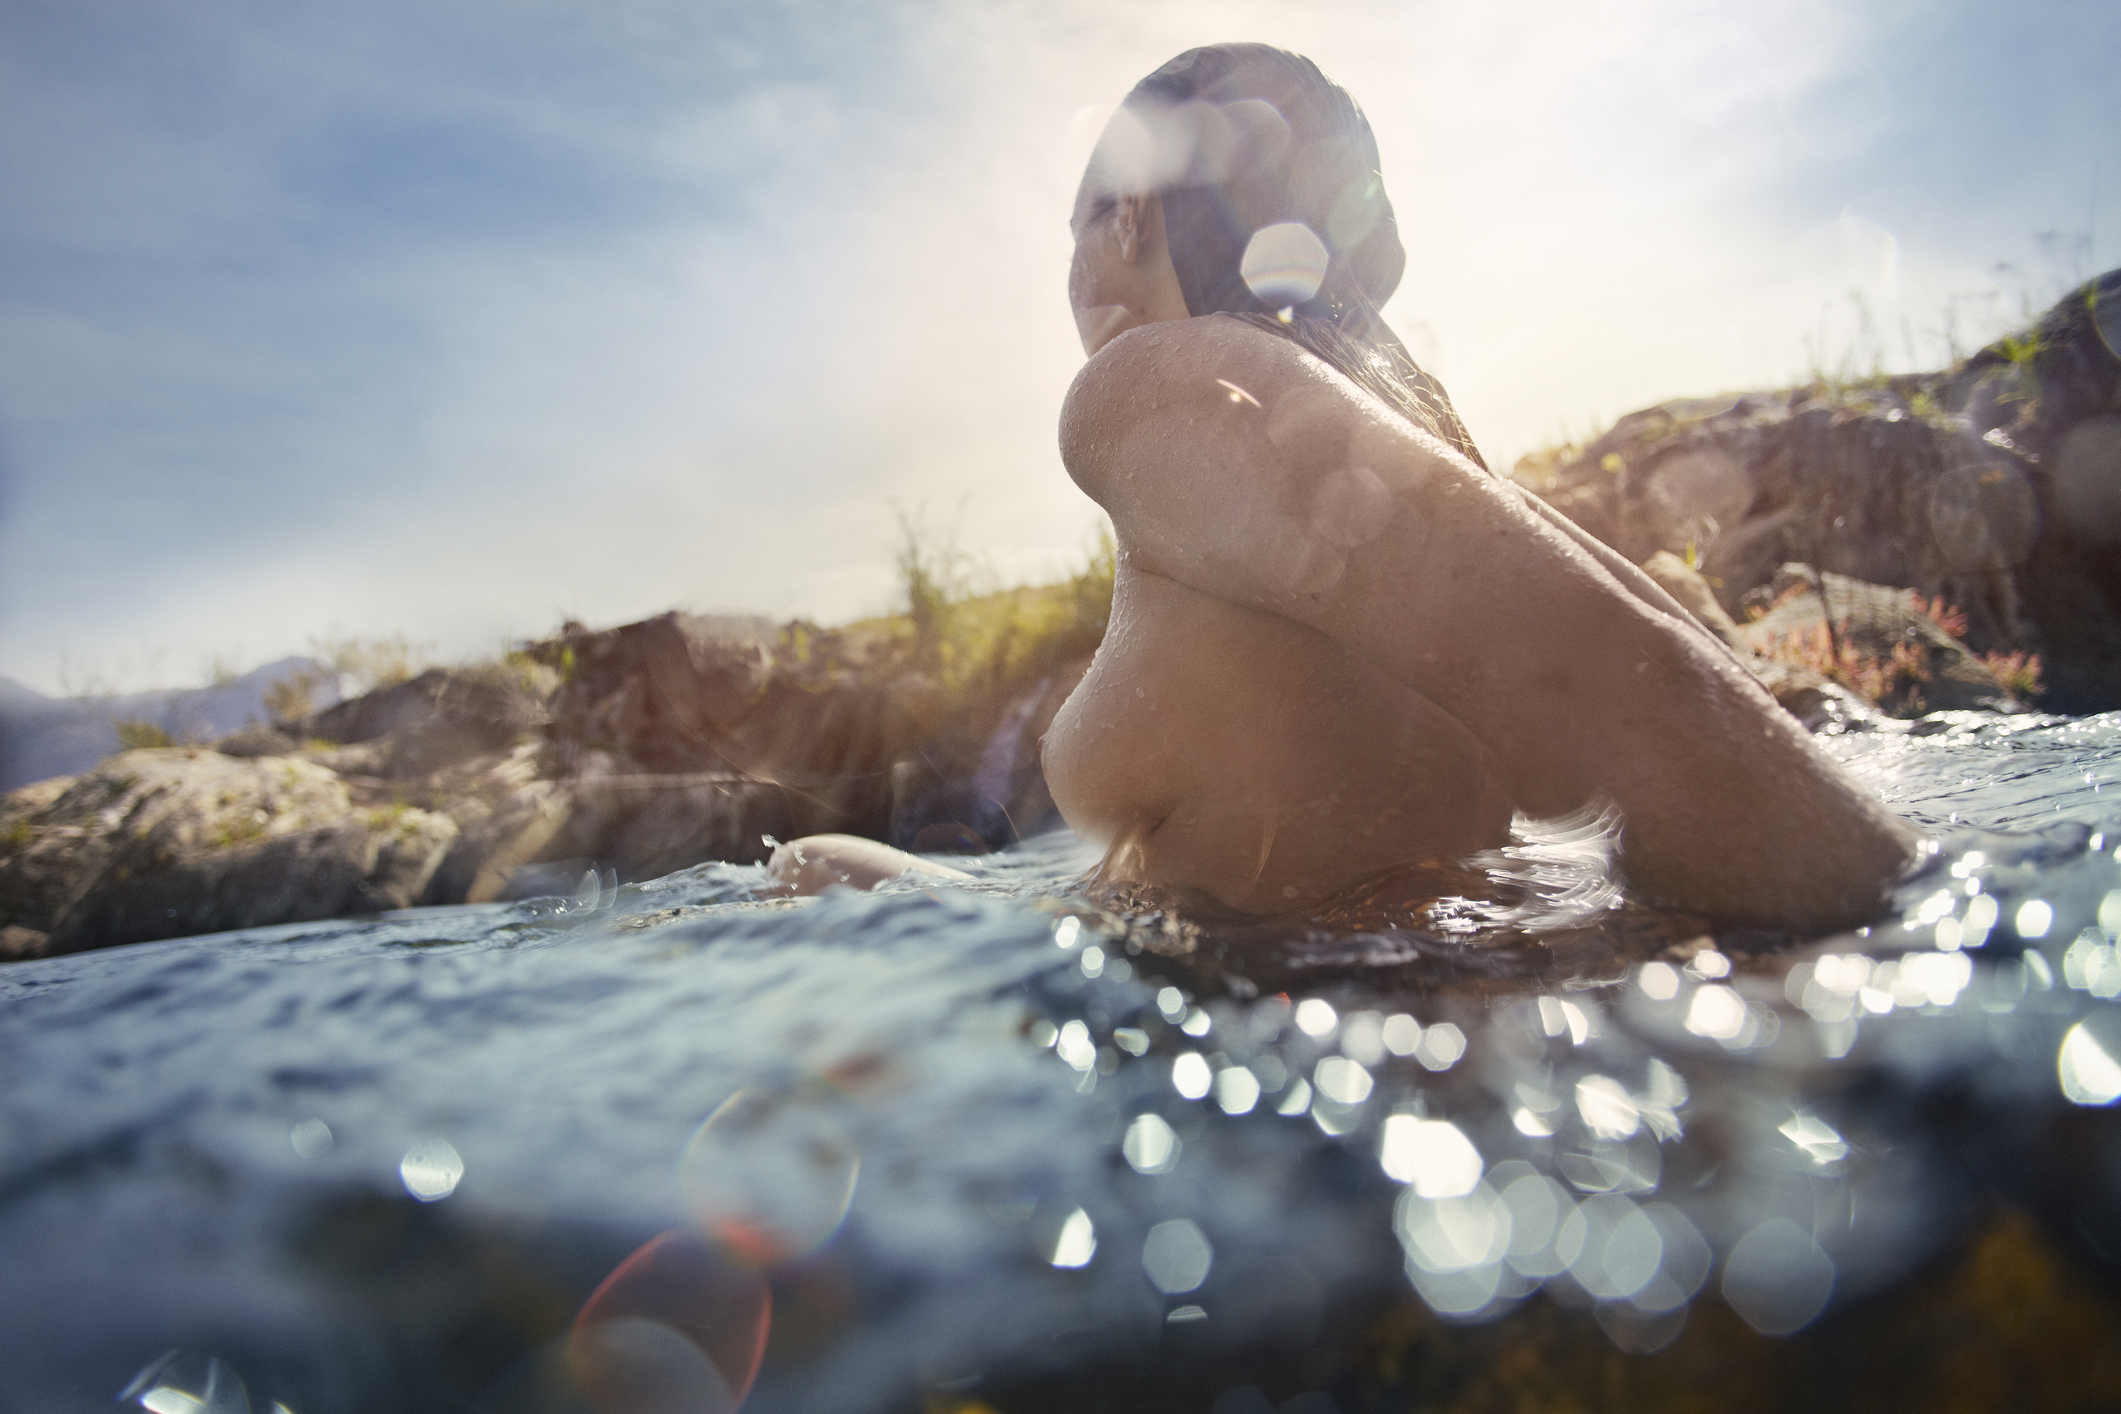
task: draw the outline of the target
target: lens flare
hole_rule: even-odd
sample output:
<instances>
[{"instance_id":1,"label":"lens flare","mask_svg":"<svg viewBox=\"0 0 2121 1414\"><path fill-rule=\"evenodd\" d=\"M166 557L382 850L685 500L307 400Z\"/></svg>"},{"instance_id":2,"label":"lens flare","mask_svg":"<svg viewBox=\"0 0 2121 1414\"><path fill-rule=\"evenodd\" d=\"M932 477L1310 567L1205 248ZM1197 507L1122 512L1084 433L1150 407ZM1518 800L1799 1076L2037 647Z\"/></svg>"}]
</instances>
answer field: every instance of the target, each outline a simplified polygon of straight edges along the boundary
<instances>
[{"instance_id":1,"label":"lens flare","mask_svg":"<svg viewBox=\"0 0 2121 1414\"><path fill-rule=\"evenodd\" d=\"M1270 307L1300 304L1314 298L1323 283L1330 257L1325 244L1302 222L1283 222L1261 228L1250 238L1240 263L1240 274L1253 294Z\"/></svg>"},{"instance_id":2,"label":"lens flare","mask_svg":"<svg viewBox=\"0 0 2121 1414\"><path fill-rule=\"evenodd\" d=\"M756 1376L771 1325L771 1289L744 1258L688 1232L673 1229L660 1235L633 1253L605 1279L577 1316L567 1340L569 1374L595 1414L628 1414L645 1409L682 1409L721 1414L737 1409Z\"/></svg>"},{"instance_id":3,"label":"lens flare","mask_svg":"<svg viewBox=\"0 0 2121 1414\"><path fill-rule=\"evenodd\" d=\"M832 1238L849 1210L860 1167L859 1152L827 1111L822 1099L802 1092L750 1088L733 1094L700 1126L679 1160L679 1184L688 1212L699 1229L718 1238L753 1266L767 1267L814 1252Z\"/></svg>"}]
</instances>

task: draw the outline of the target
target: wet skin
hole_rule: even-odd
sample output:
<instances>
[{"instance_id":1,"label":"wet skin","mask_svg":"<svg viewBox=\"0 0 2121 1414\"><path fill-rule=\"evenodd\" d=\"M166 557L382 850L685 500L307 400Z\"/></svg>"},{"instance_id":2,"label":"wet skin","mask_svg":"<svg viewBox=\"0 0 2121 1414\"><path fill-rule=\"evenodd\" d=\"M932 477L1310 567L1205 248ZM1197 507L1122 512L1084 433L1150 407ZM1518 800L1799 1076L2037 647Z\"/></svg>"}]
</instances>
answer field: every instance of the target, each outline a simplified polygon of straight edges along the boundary
<instances>
[{"instance_id":1,"label":"wet skin","mask_svg":"<svg viewBox=\"0 0 2121 1414\"><path fill-rule=\"evenodd\" d=\"M1104 647L1045 738L1046 780L1071 827L1106 849L1105 877L1196 888L1235 908L1268 912L1316 902L1391 864L1457 855L1502 841L1512 807L1540 817L1614 806L1623 821L1618 863L1635 895L1728 922L1816 930L1866 921L1911 859L1917 837L1845 775L1721 645L1636 569L1509 483L1480 471L1295 344L1230 318L1188 318L1163 237L1158 198L1104 191L1094 167L1076 204L1070 295L1089 360L1064 403L1060 442L1069 474L1111 517L1120 551L1113 618Z\"/></svg>"}]
</instances>

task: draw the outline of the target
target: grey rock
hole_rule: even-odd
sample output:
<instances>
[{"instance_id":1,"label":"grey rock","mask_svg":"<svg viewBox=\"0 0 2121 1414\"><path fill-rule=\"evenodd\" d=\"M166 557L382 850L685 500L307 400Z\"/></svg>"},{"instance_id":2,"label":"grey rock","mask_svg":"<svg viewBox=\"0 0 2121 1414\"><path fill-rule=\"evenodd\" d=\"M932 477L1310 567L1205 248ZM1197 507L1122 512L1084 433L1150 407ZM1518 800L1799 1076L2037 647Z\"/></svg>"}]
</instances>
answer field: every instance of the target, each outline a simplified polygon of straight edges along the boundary
<instances>
[{"instance_id":1,"label":"grey rock","mask_svg":"<svg viewBox=\"0 0 2121 1414\"><path fill-rule=\"evenodd\" d=\"M42 783L0 799L0 924L44 933L53 954L226 929L330 918L407 906L418 899L458 831L448 817L409 806L359 808L335 774L311 762L285 758L238 759L194 747L124 752L78 778Z\"/></svg>"},{"instance_id":2,"label":"grey rock","mask_svg":"<svg viewBox=\"0 0 2121 1414\"><path fill-rule=\"evenodd\" d=\"M1975 654L2033 652L2043 658L2043 708L2077 714L2121 707L2121 557L2112 552L2121 521L2120 357L2098 331L2099 310L2121 305L2121 270L2074 291L2015 340L2001 341L1948 370L1841 387L1821 385L1732 399L1680 400L1630 414L1559 466L1529 465L1549 503L1636 563L1662 552L1693 558L1729 614L1792 561L1877 586L1902 586L1966 612L1965 646Z\"/></svg>"}]
</instances>

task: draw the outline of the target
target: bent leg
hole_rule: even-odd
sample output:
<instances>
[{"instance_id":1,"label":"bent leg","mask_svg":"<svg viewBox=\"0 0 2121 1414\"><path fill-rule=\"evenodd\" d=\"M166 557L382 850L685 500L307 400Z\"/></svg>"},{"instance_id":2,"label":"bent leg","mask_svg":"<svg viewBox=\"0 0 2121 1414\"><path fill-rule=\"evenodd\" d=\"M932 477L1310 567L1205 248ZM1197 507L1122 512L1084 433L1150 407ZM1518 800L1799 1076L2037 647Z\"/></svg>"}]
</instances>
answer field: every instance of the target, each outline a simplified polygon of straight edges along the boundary
<instances>
[{"instance_id":1,"label":"bent leg","mask_svg":"<svg viewBox=\"0 0 2121 1414\"><path fill-rule=\"evenodd\" d=\"M866 838L828 833L779 844L767 864L768 893L783 896L811 896L836 885L865 891L908 874L931 876L939 880L968 879L969 875Z\"/></svg>"}]
</instances>

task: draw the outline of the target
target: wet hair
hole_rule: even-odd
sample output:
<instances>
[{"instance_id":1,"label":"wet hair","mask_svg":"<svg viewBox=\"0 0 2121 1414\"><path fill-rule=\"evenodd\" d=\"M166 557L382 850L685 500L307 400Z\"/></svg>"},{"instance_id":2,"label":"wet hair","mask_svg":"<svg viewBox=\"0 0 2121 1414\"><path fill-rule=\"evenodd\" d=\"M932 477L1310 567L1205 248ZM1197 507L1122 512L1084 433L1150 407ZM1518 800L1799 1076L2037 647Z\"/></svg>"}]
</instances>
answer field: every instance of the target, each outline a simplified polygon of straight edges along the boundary
<instances>
[{"instance_id":1,"label":"wet hair","mask_svg":"<svg viewBox=\"0 0 2121 1414\"><path fill-rule=\"evenodd\" d=\"M1125 100L1106 141L1124 150L1100 154L1113 176L1160 195L1167 242L1190 315L1230 315L1303 346L1414 423L1486 468L1441 384L1420 369L1378 312L1398 284L1406 262L1391 203L1384 193L1374 136L1356 101L1305 57L1265 45L1234 42L1189 49L1141 81ZM1293 238L1302 268L1294 277L1246 279L1247 251L1260 231L1294 223L1311 235L1278 231L1285 253Z\"/></svg>"}]
</instances>

